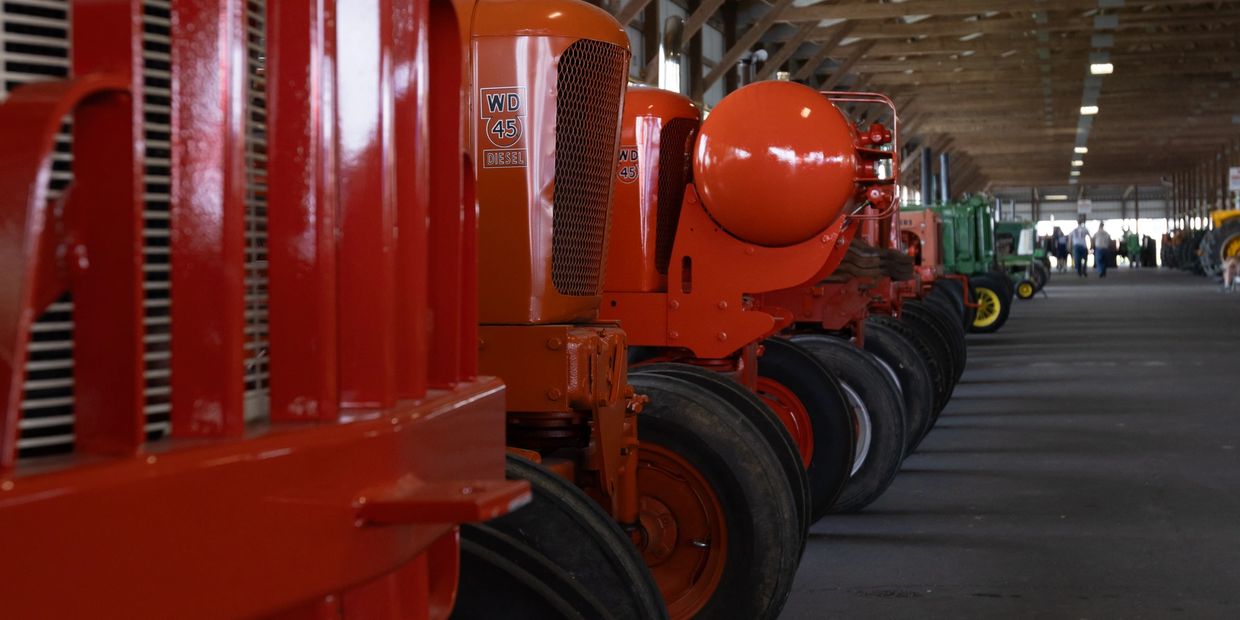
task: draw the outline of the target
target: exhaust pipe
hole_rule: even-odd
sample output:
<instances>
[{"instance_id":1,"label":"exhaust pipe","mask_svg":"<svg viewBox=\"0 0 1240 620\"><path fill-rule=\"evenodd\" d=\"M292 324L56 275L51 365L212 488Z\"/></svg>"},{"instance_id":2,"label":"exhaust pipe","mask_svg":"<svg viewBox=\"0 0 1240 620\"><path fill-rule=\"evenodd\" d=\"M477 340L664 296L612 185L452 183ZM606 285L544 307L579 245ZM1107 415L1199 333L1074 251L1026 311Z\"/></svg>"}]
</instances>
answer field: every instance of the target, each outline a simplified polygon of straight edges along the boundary
<instances>
[{"instance_id":1,"label":"exhaust pipe","mask_svg":"<svg viewBox=\"0 0 1240 620\"><path fill-rule=\"evenodd\" d=\"M940 153L940 203L945 204L949 201L951 196L950 187L950 160L947 152Z\"/></svg>"},{"instance_id":2,"label":"exhaust pipe","mask_svg":"<svg viewBox=\"0 0 1240 620\"><path fill-rule=\"evenodd\" d=\"M923 147L921 151L921 202L923 206L928 206L934 202L933 191L934 182L933 171L933 156L929 147Z\"/></svg>"},{"instance_id":3,"label":"exhaust pipe","mask_svg":"<svg viewBox=\"0 0 1240 620\"><path fill-rule=\"evenodd\" d=\"M738 88L747 85L753 81L753 74L757 64L764 62L768 59L768 53L762 49L745 53L737 63L738 81Z\"/></svg>"},{"instance_id":4,"label":"exhaust pipe","mask_svg":"<svg viewBox=\"0 0 1240 620\"><path fill-rule=\"evenodd\" d=\"M681 77L681 71L684 19L676 16L671 16L664 19L663 34L660 49L660 60L658 86L662 89L680 93L682 88Z\"/></svg>"}]
</instances>

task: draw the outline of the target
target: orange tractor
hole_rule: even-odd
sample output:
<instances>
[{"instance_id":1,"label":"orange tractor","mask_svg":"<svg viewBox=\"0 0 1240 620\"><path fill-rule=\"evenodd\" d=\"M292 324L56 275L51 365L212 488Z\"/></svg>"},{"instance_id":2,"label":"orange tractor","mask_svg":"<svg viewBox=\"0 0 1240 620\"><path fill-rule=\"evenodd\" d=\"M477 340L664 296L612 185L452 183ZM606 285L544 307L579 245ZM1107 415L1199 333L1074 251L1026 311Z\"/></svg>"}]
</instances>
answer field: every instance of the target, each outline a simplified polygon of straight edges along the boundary
<instances>
[{"instance_id":1,"label":"orange tractor","mask_svg":"<svg viewBox=\"0 0 1240 620\"><path fill-rule=\"evenodd\" d=\"M778 420L792 440L809 489L805 526L831 511L857 510L877 498L892 480L905 452L904 408L896 385L885 376L881 362L841 340L799 334L792 342L784 336L793 325L793 312L768 300L770 293L815 282L836 271L847 254L851 237L876 207L892 213L891 182L876 178L872 163L891 155L880 147L892 141L891 133L874 127L875 141L855 129L826 96L798 84L765 81L729 94L701 124L698 110L683 96L652 89L629 89L619 164L616 216L602 316L620 320L636 350L635 377L677 377L696 382L724 395L748 391L743 405L750 420ZM799 474L793 464L788 478L795 482ZM771 435L772 446L788 440ZM726 517L727 506L715 508Z\"/></svg>"},{"instance_id":2,"label":"orange tractor","mask_svg":"<svg viewBox=\"0 0 1240 620\"><path fill-rule=\"evenodd\" d=\"M0 281L0 524L6 561L0 571L0 601L11 617L221 618L226 617L446 618L456 599L461 524L503 515L531 500L528 483L503 479L504 386L476 373L476 222L470 175L462 160L460 42L451 4L416 0L264 3L258 0L82 1L2 9L24 11L19 53L32 81L14 88L0 105L0 252L5 256ZM71 114L70 133L57 134Z\"/></svg>"},{"instance_id":3,"label":"orange tractor","mask_svg":"<svg viewBox=\"0 0 1240 620\"><path fill-rule=\"evenodd\" d=\"M599 318L610 244L618 238L610 214L629 57L627 34L609 14L583 3L565 0L514 3L483 0L463 24L470 55L468 118L480 209L480 360L483 371L502 377L508 386L509 477L531 482L535 501L520 511L464 533L468 553L463 566L460 617L486 617L487 611L472 604L496 597L509 602L513 615L540 616L567 608L584 617L775 617L787 598L803 544L803 525L796 507L801 488L792 486L783 469L792 460L790 444L785 461L765 439L783 432L767 418L757 424L731 402L691 380L629 376L627 336L618 323ZM514 569L514 565L542 567L532 574ZM733 507L725 516L714 509L719 504Z\"/></svg>"}]
</instances>

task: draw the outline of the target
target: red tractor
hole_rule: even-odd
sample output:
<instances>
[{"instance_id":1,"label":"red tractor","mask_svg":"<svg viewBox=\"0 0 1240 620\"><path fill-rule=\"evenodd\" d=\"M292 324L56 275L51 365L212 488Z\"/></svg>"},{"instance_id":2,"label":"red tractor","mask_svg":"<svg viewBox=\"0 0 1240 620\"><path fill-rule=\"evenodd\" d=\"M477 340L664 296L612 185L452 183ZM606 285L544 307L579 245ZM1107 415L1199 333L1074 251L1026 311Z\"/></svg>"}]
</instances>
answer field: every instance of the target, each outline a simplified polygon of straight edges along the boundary
<instances>
[{"instance_id":1,"label":"red tractor","mask_svg":"<svg viewBox=\"0 0 1240 620\"><path fill-rule=\"evenodd\" d=\"M469 171L463 164L460 45L453 6L441 1L270 3L253 0L73 1L62 11L43 1L26 14L24 67L49 54L42 81L17 86L0 105L0 252L5 258L0 291L0 527L6 534L0 601L12 617L256 617L443 618L454 606L460 557L459 524L500 516L531 500L528 483L503 479L504 385L477 373L475 208ZM71 114L71 132L58 133Z\"/></svg>"}]
</instances>

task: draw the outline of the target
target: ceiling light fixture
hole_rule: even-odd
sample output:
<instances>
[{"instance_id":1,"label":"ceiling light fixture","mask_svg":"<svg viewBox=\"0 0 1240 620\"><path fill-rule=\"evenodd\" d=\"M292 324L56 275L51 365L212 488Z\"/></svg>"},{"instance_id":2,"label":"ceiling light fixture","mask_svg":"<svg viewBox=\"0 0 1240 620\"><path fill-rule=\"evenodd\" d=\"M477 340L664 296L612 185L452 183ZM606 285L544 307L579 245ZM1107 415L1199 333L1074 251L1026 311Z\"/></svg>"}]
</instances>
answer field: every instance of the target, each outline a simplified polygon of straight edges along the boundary
<instances>
[{"instance_id":1,"label":"ceiling light fixture","mask_svg":"<svg viewBox=\"0 0 1240 620\"><path fill-rule=\"evenodd\" d=\"M1078 147L1074 147L1074 152L1078 154L1084 154L1088 153L1089 149L1087 147L1083 146L1076 146Z\"/></svg>"},{"instance_id":2,"label":"ceiling light fixture","mask_svg":"<svg viewBox=\"0 0 1240 620\"><path fill-rule=\"evenodd\" d=\"M1094 63L1090 65L1090 73L1093 75L1108 75L1113 73L1114 69L1113 63Z\"/></svg>"},{"instance_id":3,"label":"ceiling light fixture","mask_svg":"<svg viewBox=\"0 0 1240 620\"><path fill-rule=\"evenodd\" d=\"M1071 164L1074 166L1079 167L1084 165L1084 161L1079 159L1075 160L1072 160Z\"/></svg>"},{"instance_id":4,"label":"ceiling light fixture","mask_svg":"<svg viewBox=\"0 0 1240 620\"><path fill-rule=\"evenodd\" d=\"M1056 194L1054 195L1048 195L1044 197L1044 200L1049 201L1065 201L1069 199L1068 195L1060 194Z\"/></svg>"},{"instance_id":5,"label":"ceiling light fixture","mask_svg":"<svg viewBox=\"0 0 1240 620\"><path fill-rule=\"evenodd\" d=\"M1080 111L1081 115L1094 115L1098 114L1100 110L1099 106L1093 105L1088 105L1086 106L1081 106Z\"/></svg>"}]
</instances>

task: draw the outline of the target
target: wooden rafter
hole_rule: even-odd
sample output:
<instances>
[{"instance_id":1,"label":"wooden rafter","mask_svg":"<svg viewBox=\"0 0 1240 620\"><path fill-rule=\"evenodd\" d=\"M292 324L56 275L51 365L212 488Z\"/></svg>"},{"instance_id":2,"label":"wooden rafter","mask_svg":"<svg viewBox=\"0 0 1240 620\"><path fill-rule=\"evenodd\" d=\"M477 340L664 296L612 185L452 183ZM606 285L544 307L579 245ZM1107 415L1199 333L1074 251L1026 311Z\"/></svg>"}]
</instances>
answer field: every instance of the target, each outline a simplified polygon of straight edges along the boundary
<instances>
[{"instance_id":1,"label":"wooden rafter","mask_svg":"<svg viewBox=\"0 0 1240 620\"><path fill-rule=\"evenodd\" d=\"M703 92L708 89L726 73L731 70L740 58L756 44L766 32L779 18L782 13L791 6L793 0L776 0L775 4L744 33L739 38L736 44L726 51L716 67L704 78L702 88ZM694 93L694 99L702 99L702 92Z\"/></svg>"},{"instance_id":2,"label":"wooden rafter","mask_svg":"<svg viewBox=\"0 0 1240 620\"><path fill-rule=\"evenodd\" d=\"M768 58L761 70L756 73L756 79L761 80L769 78L795 53L811 32L815 31L816 25L812 23L807 23L798 28L791 38L785 41L777 51Z\"/></svg>"},{"instance_id":3,"label":"wooden rafter","mask_svg":"<svg viewBox=\"0 0 1240 620\"><path fill-rule=\"evenodd\" d=\"M801 67L793 76L793 80L802 81L814 75L822 63L826 61L839 45L852 31L855 25L853 22L846 22L833 27L832 36L822 43L817 50Z\"/></svg>"}]
</instances>

